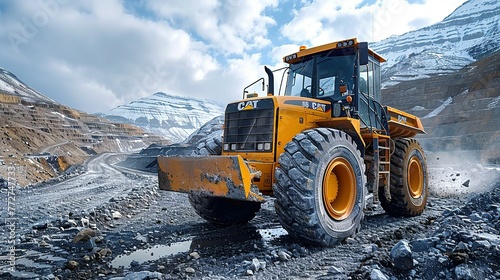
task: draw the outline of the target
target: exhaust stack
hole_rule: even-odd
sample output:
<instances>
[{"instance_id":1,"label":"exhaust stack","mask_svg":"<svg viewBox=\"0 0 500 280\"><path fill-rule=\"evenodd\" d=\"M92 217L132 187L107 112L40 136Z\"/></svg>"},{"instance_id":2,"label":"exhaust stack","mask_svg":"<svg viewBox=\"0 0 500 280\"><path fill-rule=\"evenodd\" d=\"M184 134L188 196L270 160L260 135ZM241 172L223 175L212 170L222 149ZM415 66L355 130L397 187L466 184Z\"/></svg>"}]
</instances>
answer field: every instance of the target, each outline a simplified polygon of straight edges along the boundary
<instances>
[{"instance_id":1,"label":"exhaust stack","mask_svg":"<svg viewBox=\"0 0 500 280\"><path fill-rule=\"evenodd\" d=\"M268 76L268 96L273 96L274 94L274 75L272 71L268 67L264 66L266 72Z\"/></svg>"}]
</instances>

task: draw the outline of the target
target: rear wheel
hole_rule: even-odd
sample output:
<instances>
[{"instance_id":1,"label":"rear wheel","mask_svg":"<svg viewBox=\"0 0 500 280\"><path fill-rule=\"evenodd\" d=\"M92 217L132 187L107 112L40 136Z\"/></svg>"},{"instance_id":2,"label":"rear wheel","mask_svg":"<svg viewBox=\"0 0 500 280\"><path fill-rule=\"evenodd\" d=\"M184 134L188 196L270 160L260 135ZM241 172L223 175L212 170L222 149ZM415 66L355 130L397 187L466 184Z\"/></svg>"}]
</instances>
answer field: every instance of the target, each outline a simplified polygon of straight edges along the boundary
<instances>
[{"instance_id":1,"label":"rear wheel","mask_svg":"<svg viewBox=\"0 0 500 280\"><path fill-rule=\"evenodd\" d=\"M380 191L380 201L383 208L388 214L396 216L416 216L421 214L424 210L426 205L428 194L428 176L426 162L423 150L419 143L414 139L397 139L394 153L391 158L391 185L390 189L391 197L391 201L387 201L383 192L383 187Z\"/></svg>"},{"instance_id":2,"label":"rear wheel","mask_svg":"<svg viewBox=\"0 0 500 280\"><path fill-rule=\"evenodd\" d=\"M275 208L279 219L283 227L293 236L307 242L324 246L331 246L346 238L354 235L359 231L364 214L363 212L366 192L365 187L366 182L365 167L359 151L355 143L349 135L341 131L325 128L318 128L306 131L295 136L291 142L286 145L285 151L279 158L280 167L275 172L276 182L273 186L273 192L276 197Z\"/></svg>"},{"instance_id":3,"label":"rear wheel","mask_svg":"<svg viewBox=\"0 0 500 280\"><path fill-rule=\"evenodd\" d=\"M222 197L213 197L197 195L192 193L188 195L190 203L197 214L206 220L213 223L223 225L244 224L253 219L261 207L261 202L256 202L235 200ZM195 155L221 155L221 139L218 137L209 139L198 145Z\"/></svg>"}]
</instances>

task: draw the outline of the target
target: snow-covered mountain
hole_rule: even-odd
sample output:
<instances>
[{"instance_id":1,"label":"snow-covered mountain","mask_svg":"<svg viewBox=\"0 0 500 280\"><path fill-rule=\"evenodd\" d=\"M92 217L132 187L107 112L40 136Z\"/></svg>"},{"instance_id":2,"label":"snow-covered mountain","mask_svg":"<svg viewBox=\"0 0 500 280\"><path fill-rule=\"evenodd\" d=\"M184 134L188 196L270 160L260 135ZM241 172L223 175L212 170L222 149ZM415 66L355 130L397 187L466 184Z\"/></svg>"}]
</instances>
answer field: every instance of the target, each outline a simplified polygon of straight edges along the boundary
<instances>
[{"instance_id":1,"label":"snow-covered mountain","mask_svg":"<svg viewBox=\"0 0 500 280\"><path fill-rule=\"evenodd\" d=\"M500 0L468 0L442 21L433 25L397 36L392 36L379 42L371 43L370 47L387 59L382 68L382 80L384 87L390 86L406 80L413 80L428 77L432 75L456 72L463 67L496 51L500 50Z\"/></svg>"},{"instance_id":2,"label":"snow-covered mountain","mask_svg":"<svg viewBox=\"0 0 500 280\"><path fill-rule=\"evenodd\" d=\"M175 142L181 142L204 124L215 117L224 114L224 106L209 100L184 97L167 94L162 92L158 92L148 97L142 98L125 105L121 105L107 112L98 114L115 122L130 123L139 126L147 131L167 138Z\"/></svg>"},{"instance_id":3,"label":"snow-covered mountain","mask_svg":"<svg viewBox=\"0 0 500 280\"><path fill-rule=\"evenodd\" d=\"M32 88L30 87L20 80L12 73L0 67L0 93L6 94L19 97L24 100L29 102L42 103L56 103L56 102Z\"/></svg>"}]
</instances>

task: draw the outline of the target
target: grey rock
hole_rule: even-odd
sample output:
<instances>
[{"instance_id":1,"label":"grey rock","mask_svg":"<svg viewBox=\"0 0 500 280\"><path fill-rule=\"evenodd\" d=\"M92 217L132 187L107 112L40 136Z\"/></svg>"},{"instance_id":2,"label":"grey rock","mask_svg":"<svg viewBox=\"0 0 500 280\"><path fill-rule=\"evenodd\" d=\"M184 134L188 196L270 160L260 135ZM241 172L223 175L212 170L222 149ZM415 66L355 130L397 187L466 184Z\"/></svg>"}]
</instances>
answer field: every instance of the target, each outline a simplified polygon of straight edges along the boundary
<instances>
[{"instance_id":1,"label":"grey rock","mask_svg":"<svg viewBox=\"0 0 500 280\"><path fill-rule=\"evenodd\" d=\"M328 274L343 274L344 272L345 271L341 268L335 266L331 266L328 270Z\"/></svg>"},{"instance_id":2,"label":"grey rock","mask_svg":"<svg viewBox=\"0 0 500 280\"><path fill-rule=\"evenodd\" d=\"M282 250L281 250L278 252L278 256L281 261L287 261L291 259L291 256L286 252Z\"/></svg>"},{"instance_id":3,"label":"grey rock","mask_svg":"<svg viewBox=\"0 0 500 280\"><path fill-rule=\"evenodd\" d=\"M262 267L260 267L260 262L257 258L253 258L250 265L250 269L255 272L260 271L258 270Z\"/></svg>"},{"instance_id":4,"label":"grey rock","mask_svg":"<svg viewBox=\"0 0 500 280\"><path fill-rule=\"evenodd\" d=\"M200 256L198 252L193 252L189 254L191 257L195 259L195 260L200 258Z\"/></svg>"},{"instance_id":5,"label":"grey rock","mask_svg":"<svg viewBox=\"0 0 500 280\"><path fill-rule=\"evenodd\" d=\"M472 244L472 250L474 251L480 248L489 249L491 246L490 242L489 242L486 240L477 240L479 241L474 241Z\"/></svg>"},{"instance_id":6,"label":"grey rock","mask_svg":"<svg viewBox=\"0 0 500 280\"><path fill-rule=\"evenodd\" d=\"M46 222L40 222L42 223L37 223L32 226L33 229L39 230L43 230L48 228L48 223Z\"/></svg>"},{"instance_id":7,"label":"grey rock","mask_svg":"<svg viewBox=\"0 0 500 280\"><path fill-rule=\"evenodd\" d=\"M414 263L413 261L412 252L409 245L408 241L404 240L400 240L392 249L390 255L393 261L395 268L401 270L408 270L412 268Z\"/></svg>"},{"instance_id":8,"label":"grey rock","mask_svg":"<svg viewBox=\"0 0 500 280\"><path fill-rule=\"evenodd\" d=\"M467 265L463 264L459 265L454 268L454 272L456 277L456 279L463 280L467 280L474 279L472 272Z\"/></svg>"},{"instance_id":9,"label":"grey rock","mask_svg":"<svg viewBox=\"0 0 500 280\"><path fill-rule=\"evenodd\" d=\"M93 230L89 228L84 228L73 238L72 242L75 243L84 243L91 239L91 238L96 236L96 232Z\"/></svg>"},{"instance_id":10,"label":"grey rock","mask_svg":"<svg viewBox=\"0 0 500 280\"><path fill-rule=\"evenodd\" d=\"M370 274L370 279L373 280L388 280L387 276L381 271L378 269L373 269Z\"/></svg>"},{"instance_id":11,"label":"grey rock","mask_svg":"<svg viewBox=\"0 0 500 280\"><path fill-rule=\"evenodd\" d=\"M470 181L470 179L466 180L466 181L462 183L462 186L467 187L469 187Z\"/></svg>"},{"instance_id":12,"label":"grey rock","mask_svg":"<svg viewBox=\"0 0 500 280\"><path fill-rule=\"evenodd\" d=\"M469 248L467 244L461 241L460 241L456 247L455 247L454 251L467 252L469 251Z\"/></svg>"},{"instance_id":13,"label":"grey rock","mask_svg":"<svg viewBox=\"0 0 500 280\"><path fill-rule=\"evenodd\" d=\"M191 274L195 273L195 269L190 267L187 267L185 270L186 273L190 273Z\"/></svg>"},{"instance_id":14,"label":"grey rock","mask_svg":"<svg viewBox=\"0 0 500 280\"><path fill-rule=\"evenodd\" d=\"M115 219L120 219L122 218L122 214L121 213L117 211L113 211L112 214L112 218Z\"/></svg>"},{"instance_id":15,"label":"grey rock","mask_svg":"<svg viewBox=\"0 0 500 280\"><path fill-rule=\"evenodd\" d=\"M66 263L66 267L71 270L75 270L79 265L79 263L73 260L71 260Z\"/></svg>"},{"instance_id":16,"label":"grey rock","mask_svg":"<svg viewBox=\"0 0 500 280\"><path fill-rule=\"evenodd\" d=\"M429 238L419 239L417 240L411 241L411 248L413 252L421 252L428 251L428 250L436 245L437 241L439 241L439 238L433 237Z\"/></svg>"}]
</instances>

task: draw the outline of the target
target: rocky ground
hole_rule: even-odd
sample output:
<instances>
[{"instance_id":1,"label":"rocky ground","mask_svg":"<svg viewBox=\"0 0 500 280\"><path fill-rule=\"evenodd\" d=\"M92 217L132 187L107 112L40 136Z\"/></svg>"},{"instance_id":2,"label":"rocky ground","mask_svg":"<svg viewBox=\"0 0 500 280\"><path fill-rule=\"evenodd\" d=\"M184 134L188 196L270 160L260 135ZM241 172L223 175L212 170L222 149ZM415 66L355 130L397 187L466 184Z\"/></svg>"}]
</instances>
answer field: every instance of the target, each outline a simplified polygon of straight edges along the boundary
<instances>
[{"instance_id":1,"label":"rocky ground","mask_svg":"<svg viewBox=\"0 0 500 280\"><path fill-rule=\"evenodd\" d=\"M410 218L398 218L389 216L378 206L368 208L361 233L332 248L322 248L303 244L291 238L281 227L274 212L273 198L269 197L256 218L247 225L222 228L211 225L196 215L189 204L186 195L159 191L156 177L152 174L138 172L114 165L124 157L119 154L103 154L93 158L84 166L61 180L42 185L13 190L2 188L2 203L0 227L0 240L2 255L0 278L9 279L257 279L500 279L500 168L475 164L460 165L430 161L430 182L431 194L426 211L421 216Z\"/></svg>"}]
</instances>

